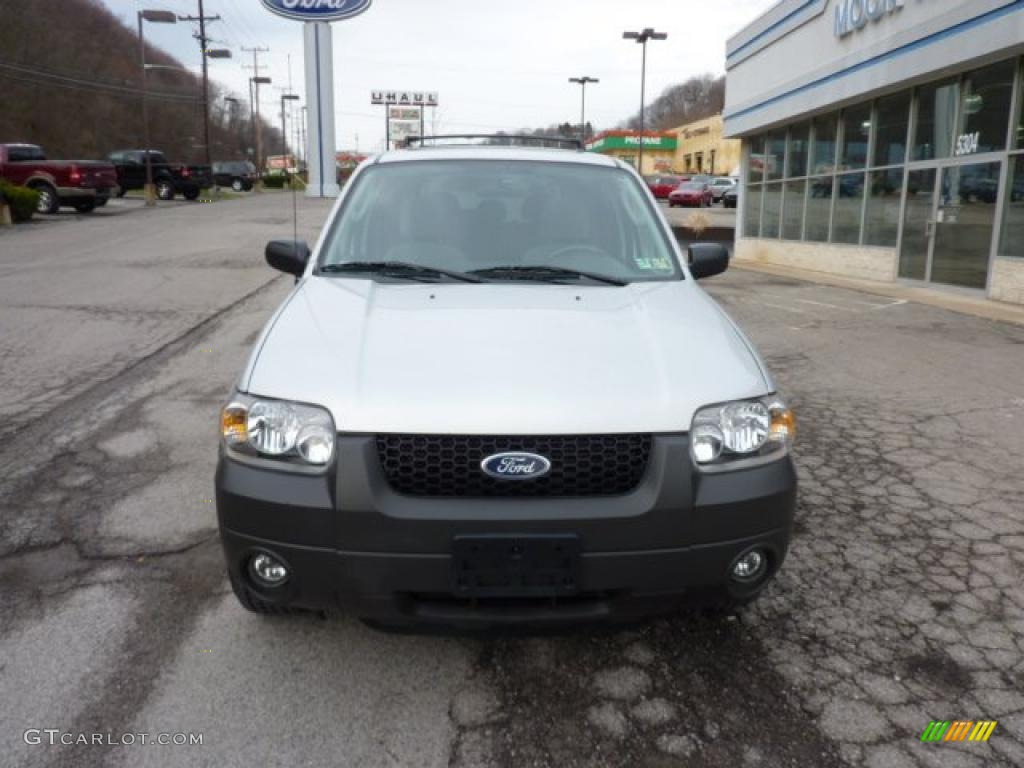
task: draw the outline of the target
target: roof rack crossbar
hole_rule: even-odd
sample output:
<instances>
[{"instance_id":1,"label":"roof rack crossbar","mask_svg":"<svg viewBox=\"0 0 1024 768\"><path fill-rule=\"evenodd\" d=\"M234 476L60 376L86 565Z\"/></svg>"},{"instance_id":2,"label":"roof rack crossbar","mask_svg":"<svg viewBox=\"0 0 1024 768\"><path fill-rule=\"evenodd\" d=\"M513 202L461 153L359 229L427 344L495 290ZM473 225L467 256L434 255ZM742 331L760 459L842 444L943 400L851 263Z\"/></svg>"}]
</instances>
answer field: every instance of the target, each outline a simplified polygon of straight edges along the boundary
<instances>
[{"instance_id":1,"label":"roof rack crossbar","mask_svg":"<svg viewBox=\"0 0 1024 768\"><path fill-rule=\"evenodd\" d=\"M422 148L436 143L465 141L465 143L482 141L491 146L554 146L568 149L583 150L582 140L565 137L515 135L501 134L445 134L422 137L418 136L410 136L404 141L407 148L418 147ZM457 146L457 142L451 145Z\"/></svg>"}]
</instances>

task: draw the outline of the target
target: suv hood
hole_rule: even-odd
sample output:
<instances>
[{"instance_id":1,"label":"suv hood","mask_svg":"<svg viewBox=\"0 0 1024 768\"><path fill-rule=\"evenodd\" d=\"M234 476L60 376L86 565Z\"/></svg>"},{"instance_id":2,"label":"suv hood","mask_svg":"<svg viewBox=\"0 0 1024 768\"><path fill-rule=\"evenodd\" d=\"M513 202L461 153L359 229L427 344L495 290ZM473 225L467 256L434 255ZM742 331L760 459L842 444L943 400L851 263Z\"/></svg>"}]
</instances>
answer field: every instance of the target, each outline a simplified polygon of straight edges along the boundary
<instances>
[{"instance_id":1,"label":"suv hood","mask_svg":"<svg viewBox=\"0 0 1024 768\"><path fill-rule=\"evenodd\" d=\"M479 284L378 283L367 279L309 277L303 280L266 329L240 385L251 394L323 405L331 411L339 431L472 434L566 434L688 431L695 410L707 404L768 394L772 386L755 354L728 317L692 280L605 287L527 283Z\"/></svg>"}]
</instances>

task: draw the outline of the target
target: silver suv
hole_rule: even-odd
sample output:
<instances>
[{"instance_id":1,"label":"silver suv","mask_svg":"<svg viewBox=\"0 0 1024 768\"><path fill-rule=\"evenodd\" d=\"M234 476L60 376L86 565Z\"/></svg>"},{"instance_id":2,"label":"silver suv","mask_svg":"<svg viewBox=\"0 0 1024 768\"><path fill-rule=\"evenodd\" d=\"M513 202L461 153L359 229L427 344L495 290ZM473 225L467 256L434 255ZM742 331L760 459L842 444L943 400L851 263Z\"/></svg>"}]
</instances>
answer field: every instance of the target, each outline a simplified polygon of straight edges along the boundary
<instances>
[{"instance_id":1,"label":"silver suv","mask_svg":"<svg viewBox=\"0 0 1024 768\"><path fill-rule=\"evenodd\" d=\"M386 153L363 163L347 185L312 251L303 243L276 240L266 247L269 264L296 277L295 288L267 324L222 413L222 436L216 482L219 524L231 583L243 606L262 613L298 608L342 611L381 623L479 625L626 619L670 609L686 598L731 604L754 598L778 570L788 549L797 482L789 453L795 421L747 338L695 281L725 270L729 257L720 245L691 245L687 262L649 191L631 167L601 155L554 149L465 146L411 149Z\"/></svg>"}]
</instances>

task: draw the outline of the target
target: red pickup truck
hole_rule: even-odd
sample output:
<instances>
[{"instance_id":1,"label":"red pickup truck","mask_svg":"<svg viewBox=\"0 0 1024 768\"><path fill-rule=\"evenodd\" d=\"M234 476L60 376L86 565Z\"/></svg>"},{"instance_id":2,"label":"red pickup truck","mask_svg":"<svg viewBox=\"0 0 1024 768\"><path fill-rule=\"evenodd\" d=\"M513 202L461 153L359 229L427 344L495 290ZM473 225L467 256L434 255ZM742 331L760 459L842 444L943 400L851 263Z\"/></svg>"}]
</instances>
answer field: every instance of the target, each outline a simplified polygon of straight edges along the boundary
<instances>
[{"instance_id":1,"label":"red pickup truck","mask_svg":"<svg viewBox=\"0 0 1024 768\"><path fill-rule=\"evenodd\" d=\"M105 162L87 161L63 161L47 160L44 151L37 145L9 143L0 145L0 177L12 183L33 188L39 193L38 212L44 214L54 214L63 206L70 206L83 213L91 212L95 207L104 205L118 187L116 171L113 165Z\"/></svg>"}]
</instances>

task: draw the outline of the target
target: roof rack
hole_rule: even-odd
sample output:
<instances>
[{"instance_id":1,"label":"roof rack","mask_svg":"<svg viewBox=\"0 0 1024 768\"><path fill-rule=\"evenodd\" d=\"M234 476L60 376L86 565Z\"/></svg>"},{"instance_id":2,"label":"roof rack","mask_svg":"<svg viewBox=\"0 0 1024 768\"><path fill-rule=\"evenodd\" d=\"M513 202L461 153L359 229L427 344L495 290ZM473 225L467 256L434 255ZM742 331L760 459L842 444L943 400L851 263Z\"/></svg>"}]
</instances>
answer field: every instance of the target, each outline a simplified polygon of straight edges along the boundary
<instances>
[{"instance_id":1,"label":"roof rack","mask_svg":"<svg viewBox=\"0 0 1024 768\"><path fill-rule=\"evenodd\" d=\"M563 137L492 134L446 134L423 137L411 136L406 139L405 146L409 148L424 148L430 146L463 146L467 145L490 146L534 146L580 150L584 149L579 139Z\"/></svg>"}]
</instances>

